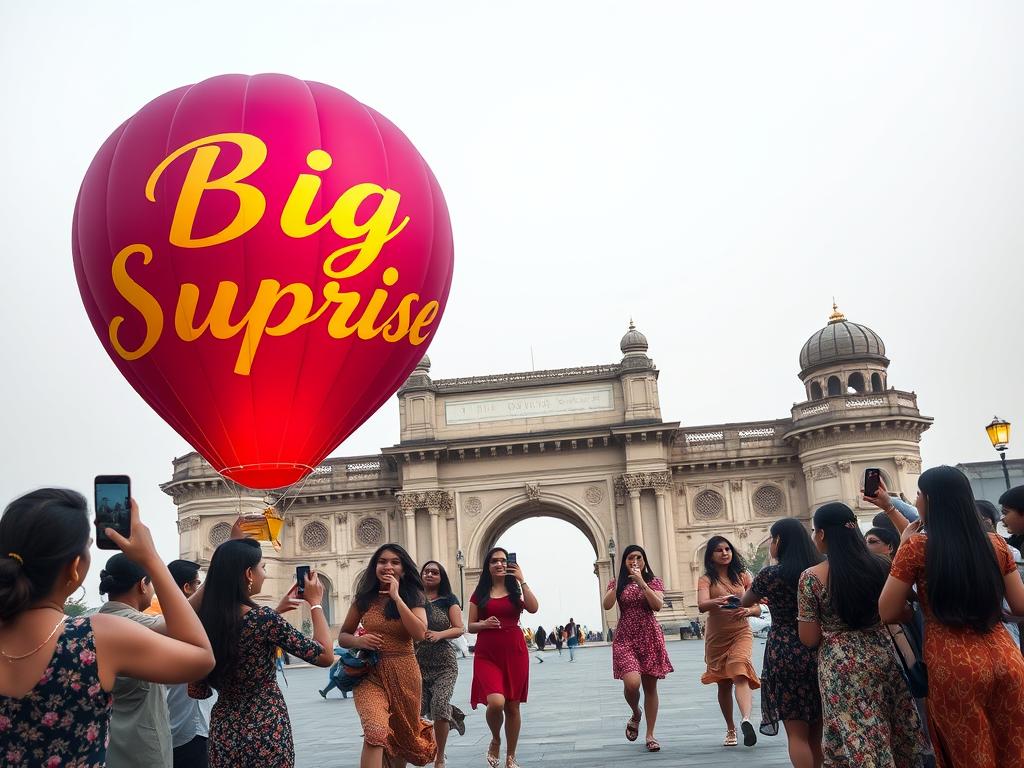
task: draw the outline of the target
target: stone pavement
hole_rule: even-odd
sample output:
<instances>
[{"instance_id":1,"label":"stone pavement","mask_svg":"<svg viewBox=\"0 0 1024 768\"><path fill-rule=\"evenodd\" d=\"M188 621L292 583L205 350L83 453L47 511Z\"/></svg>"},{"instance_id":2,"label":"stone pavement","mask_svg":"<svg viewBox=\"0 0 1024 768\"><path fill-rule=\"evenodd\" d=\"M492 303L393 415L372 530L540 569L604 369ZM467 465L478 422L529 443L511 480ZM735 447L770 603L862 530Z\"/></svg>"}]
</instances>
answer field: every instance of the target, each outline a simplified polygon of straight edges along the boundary
<instances>
[{"instance_id":1,"label":"stone pavement","mask_svg":"<svg viewBox=\"0 0 1024 768\"><path fill-rule=\"evenodd\" d=\"M676 671L659 684L661 706L656 733L663 750L649 755L643 747L643 726L638 742L628 743L623 736L628 713L619 682L611 678L611 650L609 646L582 647L571 665L566 650L560 658L555 650L544 652L545 663L532 662L529 701L523 707L523 729L517 757L524 768L603 768L633 761L662 768L685 766L717 768L732 766L778 768L789 765L784 730L776 737L760 736L755 748L721 746L725 729L717 703L715 686L702 686L698 680L704 668L702 641L669 641L668 650ZM293 727L298 768L357 767L361 745L361 729L351 698L343 700L335 689L325 702L316 691L326 683L326 669L294 668L287 671L289 685L283 687ZM473 659L460 659L460 675L453 702L466 711L467 736L461 737L453 731L447 746L448 764L452 768L485 768L484 756L489 740L482 707L474 711L468 705ZM764 641L754 639L755 667L760 670ZM760 720L759 693L754 693L754 727Z\"/></svg>"}]
</instances>

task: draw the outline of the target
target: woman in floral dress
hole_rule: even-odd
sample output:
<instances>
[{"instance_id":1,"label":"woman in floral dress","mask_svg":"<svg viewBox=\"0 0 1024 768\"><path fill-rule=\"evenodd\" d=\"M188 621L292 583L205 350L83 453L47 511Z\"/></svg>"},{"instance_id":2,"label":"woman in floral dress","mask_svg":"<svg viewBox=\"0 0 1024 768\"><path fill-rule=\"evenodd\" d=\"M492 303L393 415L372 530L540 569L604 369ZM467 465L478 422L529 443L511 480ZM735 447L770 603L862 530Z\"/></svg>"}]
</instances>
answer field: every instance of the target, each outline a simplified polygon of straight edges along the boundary
<instances>
[{"instance_id":1,"label":"woman in floral dress","mask_svg":"<svg viewBox=\"0 0 1024 768\"><path fill-rule=\"evenodd\" d=\"M764 653L761 695L762 719L759 730L763 735L777 736L779 720L783 721L787 736L790 759L794 768L816 768L821 765L821 711L816 654L800 642L797 620L797 590L800 577L804 570L821 562L821 557L802 522L793 518L784 518L774 523L770 530L770 556L778 563L761 569L740 603L744 606L751 606L762 600L766 601L771 611L771 623Z\"/></svg>"},{"instance_id":2,"label":"woman in floral dress","mask_svg":"<svg viewBox=\"0 0 1024 768\"><path fill-rule=\"evenodd\" d=\"M202 602L197 610L212 644L217 664L206 680L189 688L193 698L208 698L210 687L217 689L219 697L211 712L208 747L210 768L289 768L294 765L294 745L287 707L277 682L275 660L277 647L316 666L329 667L333 661L333 647L322 607L323 588L315 572L306 579L303 599L309 604L315 640L308 640L279 614L298 606L297 586L293 586L276 610L256 604L251 597L260 592L266 576L259 542L245 538L226 541L214 551L207 578L194 600Z\"/></svg>"},{"instance_id":3,"label":"woman in floral dress","mask_svg":"<svg viewBox=\"0 0 1024 768\"><path fill-rule=\"evenodd\" d=\"M86 500L78 492L46 487L11 501L0 519L0 697L0 764L7 768L66 766L97 768L105 767L112 702L111 692L118 674L158 683L182 683L205 674L213 667L213 655L203 628L155 550L148 528L141 522L135 501L131 501L131 536L127 540L108 528L106 533L132 561L144 567L164 605L163 636L116 614L69 618L62 611L69 596L79 590L90 568L90 526Z\"/></svg>"},{"instance_id":4,"label":"woman in floral dress","mask_svg":"<svg viewBox=\"0 0 1024 768\"><path fill-rule=\"evenodd\" d=\"M885 621L905 622L910 614L907 601L915 584L926 622L924 657L928 671L927 709L930 733L938 768L1024 768L1024 657L1001 622L1004 594L1013 614L1024 614L1024 585L1005 541L993 533L983 532L968 478L956 468L945 466L929 469L919 477L918 509L928 534L918 533L920 523L912 523L906 530L878 605Z\"/></svg>"},{"instance_id":5,"label":"woman in floral dress","mask_svg":"<svg viewBox=\"0 0 1024 768\"><path fill-rule=\"evenodd\" d=\"M889 562L884 557L870 553L860 532L855 513L843 503L827 503L814 513L814 542L828 559L801 574L798 600L799 637L805 646L818 649L818 664L823 723L822 748L825 766L841 768L920 768L925 751L919 717L896 656L892 641L878 617L878 598L888 574Z\"/></svg>"},{"instance_id":6,"label":"woman in floral dress","mask_svg":"<svg viewBox=\"0 0 1024 768\"><path fill-rule=\"evenodd\" d=\"M613 641L613 678L623 681L624 696L631 710L631 716L626 725L626 739L636 741L643 712L647 713L646 746L648 751L655 752L661 750L654 734L659 705L657 681L673 671L665 646L664 634L654 615L664 606L664 586L660 579L655 577L647 561L645 550L637 545L628 545L623 553L617 580L609 582L603 601L604 610L610 610L617 602L620 614ZM644 710L639 709L640 688L644 690Z\"/></svg>"},{"instance_id":7,"label":"woman in floral dress","mask_svg":"<svg viewBox=\"0 0 1024 768\"><path fill-rule=\"evenodd\" d=\"M412 642L423 640L428 630L423 587L415 565L405 550L396 543L382 545L374 554L356 585L356 595L339 634L339 644L344 648L376 651L380 658L354 689L354 702L363 727L363 745L359 768L404 768L408 761L419 767L435 759L437 753L432 724L421 720L422 679ZM356 635L360 623L365 633Z\"/></svg>"},{"instance_id":8,"label":"woman in floral dress","mask_svg":"<svg viewBox=\"0 0 1024 768\"><path fill-rule=\"evenodd\" d=\"M416 657L422 677L422 696L421 713L433 722L437 750L434 762L435 768L446 768L445 749L450 728L454 727L461 735L465 733L464 712L450 704L458 674L458 666L455 648L449 641L460 637L463 632L462 611L458 600L452 591L448 575L439 562L431 560L423 565L420 572L426 598L427 630L423 640L416 645Z\"/></svg>"}]
</instances>

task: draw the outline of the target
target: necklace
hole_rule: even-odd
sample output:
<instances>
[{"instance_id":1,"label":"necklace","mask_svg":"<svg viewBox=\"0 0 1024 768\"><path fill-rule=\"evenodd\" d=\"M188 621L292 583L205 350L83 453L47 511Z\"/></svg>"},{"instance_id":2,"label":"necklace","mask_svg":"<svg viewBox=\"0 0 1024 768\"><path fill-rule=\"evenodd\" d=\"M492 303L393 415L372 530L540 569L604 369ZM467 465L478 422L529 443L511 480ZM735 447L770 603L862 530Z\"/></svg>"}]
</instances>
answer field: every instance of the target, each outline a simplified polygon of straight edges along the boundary
<instances>
[{"instance_id":1,"label":"necklace","mask_svg":"<svg viewBox=\"0 0 1024 768\"><path fill-rule=\"evenodd\" d=\"M64 623L66 617L62 616L61 618L48 635L41 643L32 650L24 654L18 655L11 655L0 649L0 654L10 663L30 657L36 653L51 640L58 630Z\"/></svg>"}]
</instances>

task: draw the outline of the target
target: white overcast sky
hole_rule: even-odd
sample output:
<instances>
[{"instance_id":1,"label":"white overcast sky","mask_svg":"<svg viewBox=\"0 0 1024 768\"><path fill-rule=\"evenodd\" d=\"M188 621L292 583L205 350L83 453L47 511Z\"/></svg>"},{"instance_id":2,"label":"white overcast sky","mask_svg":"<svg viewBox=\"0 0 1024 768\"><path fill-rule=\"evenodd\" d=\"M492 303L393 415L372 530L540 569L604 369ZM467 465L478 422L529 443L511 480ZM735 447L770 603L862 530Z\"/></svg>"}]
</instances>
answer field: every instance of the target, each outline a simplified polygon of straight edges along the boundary
<instances>
[{"instance_id":1,"label":"white overcast sky","mask_svg":"<svg viewBox=\"0 0 1024 768\"><path fill-rule=\"evenodd\" d=\"M77 187L94 153L114 128L157 94L221 73L281 72L334 85L384 113L406 132L433 168L447 197L456 241L456 270L448 309L430 352L435 378L530 369L532 348L536 368L613 362L630 316L647 336L659 369L663 416L689 425L784 417L804 393L796 375L800 345L827 320L833 294L849 318L875 328L888 346L891 385L918 392L921 409L936 420L921 446L925 464L996 458L982 429L995 413L1024 427L1019 291L1022 286L1024 142L1024 6L1011 2L718 3L664 2L337 2L61 2L0 4L0 189L3 448L0 483L4 500L39 485L62 484L90 493L93 474L126 471L166 558L177 555L173 504L156 488L188 446L147 407L116 371L92 332L78 294L71 262L70 227ZM370 453L398 441L398 409L392 400L337 452ZM1024 430L1010 453L1023 456Z\"/></svg>"}]
</instances>

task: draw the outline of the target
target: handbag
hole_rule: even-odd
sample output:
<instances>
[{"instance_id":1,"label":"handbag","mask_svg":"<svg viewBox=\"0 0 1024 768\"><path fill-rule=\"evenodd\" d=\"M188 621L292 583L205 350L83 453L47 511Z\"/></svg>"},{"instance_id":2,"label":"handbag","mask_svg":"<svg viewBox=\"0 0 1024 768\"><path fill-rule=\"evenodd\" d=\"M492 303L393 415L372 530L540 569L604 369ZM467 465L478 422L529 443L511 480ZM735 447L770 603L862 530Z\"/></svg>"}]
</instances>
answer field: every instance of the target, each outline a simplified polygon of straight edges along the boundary
<instances>
[{"instance_id":1,"label":"handbag","mask_svg":"<svg viewBox=\"0 0 1024 768\"><path fill-rule=\"evenodd\" d=\"M887 625L886 627L892 641L894 649L903 669L903 674L913 698L922 699L928 697L928 676L926 663L918 656L912 664L908 664L895 640L895 638ZM910 641L907 633L904 629L903 634ZM915 649L915 653L919 653L919 649Z\"/></svg>"},{"instance_id":2,"label":"handbag","mask_svg":"<svg viewBox=\"0 0 1024 768\"><path fill-rule=\"evenodd\" d=\"M344 692L351 692L378 662L380 657L378 651L360 649L354 650L345 649L340 654L331 669L330 676L335 682L337 687Z\"/></svg>"}]
</instances>

